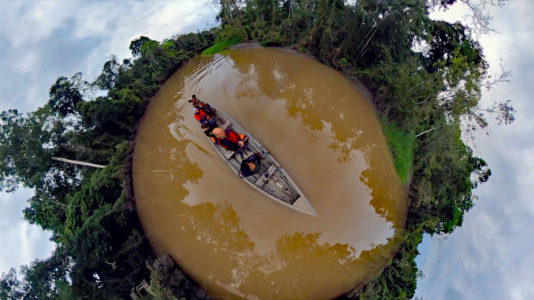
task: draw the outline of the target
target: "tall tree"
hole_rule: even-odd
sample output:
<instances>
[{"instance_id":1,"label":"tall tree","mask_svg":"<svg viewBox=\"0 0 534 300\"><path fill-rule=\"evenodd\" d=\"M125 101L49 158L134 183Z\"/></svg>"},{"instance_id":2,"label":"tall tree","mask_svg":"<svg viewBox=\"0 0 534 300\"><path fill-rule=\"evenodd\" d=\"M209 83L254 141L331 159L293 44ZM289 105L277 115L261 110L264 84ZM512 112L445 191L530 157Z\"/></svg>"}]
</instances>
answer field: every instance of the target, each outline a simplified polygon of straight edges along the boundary
<instances>
[{"instance_id":1,"label":"tall tree","mask_svg":"<svg viewBox=\"0 0 534 300\"><path fill-rule=\"evenodd\" d=\"M27 287L24 299L50 299L59 297L59 288L61 287L61 283L66 283L69 266L69 260L61 248L55 250L52 256L44 260L36 260L28 266L22 268L22 270Z\"/></svg>"},{"instance_id":2,"label":"tall tree","mask_svg":"<svg viewBox=\"0 0 534 300\"><path fill-rule=\"evenodd\" d=\"M54 133L50 131L46 130L46 116L49 111L47 108L42 108L34 113L27 115L26 117L14 110L3 111L0 115L0 159L2 162L0 165L0 185L5 191L10 192L16 190L19 184L29 187L43 186L45 180L44 175L51 168L50 157L53 151L49 146Z\"/></svg>"},{"instance_id":3,"label":"tall tree","mask_svg":"<svg viewBox=\"0 0 534 300\"><path fill-rule=\"evenodd\" d=\"M105 63L101 72L101 73L93 83L95 85L104 90L110 90L114 85L116 76L117 76L119 71L120 65L117 60L117 59L114 55L110 60Z\"/></svg>"},{"instance_id":4,"label":"tall tree","mask_svg":"<svg viewBox=\"0 0 534 300\"><path fill-rule=\"evenodd\" d=\"M129 46L130 51L131 50L133 58L134 57L138 57L141 53L141 49L142 45L146 42L151 41L152 40L145 36L140 36L139 38L132 40Z\"/></svg>"},{"instance_id":5,"label":"tall tree","mask_svg":"<svg viewBox=\"0 0 534 300\"><path fill-rule=\"evenodd\" d=\"M15 269L11 268L7 274L2 274L2 277L0 279L0 300L22 299L25 293L26 287L25 283L19 279L19 277Z\"/></svg>"},{"instance_id":6,"label":"tall tree","mask_svg":"<svg viewBox=\"0 0 534 300\"><path fill-rule=\"evenodd\" d=\"M49 106L53 112L59 114L60 117L64 117L70 114L74 114L76 112L78 104L84 101L83 92L88 89L89 84L82 79L82 73L77 73L69 79L65 77L59 77L50 89L50 93Z\"/></svg>"}]
</instances>

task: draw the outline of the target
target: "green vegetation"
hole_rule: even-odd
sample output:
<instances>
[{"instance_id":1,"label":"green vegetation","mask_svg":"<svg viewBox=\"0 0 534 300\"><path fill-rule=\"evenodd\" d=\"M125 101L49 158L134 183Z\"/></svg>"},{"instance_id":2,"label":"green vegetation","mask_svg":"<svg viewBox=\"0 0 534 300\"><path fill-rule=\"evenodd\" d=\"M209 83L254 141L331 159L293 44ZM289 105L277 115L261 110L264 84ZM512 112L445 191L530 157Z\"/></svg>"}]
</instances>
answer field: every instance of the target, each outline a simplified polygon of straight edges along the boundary
<instances>
[{"instance_id":1,"label":"green vegetation","mask_svg":"<svg viewBox=\"0 0 534 300\"><path fill-rule=\"evenodd\" d=\"M381 120L382 127L388 143L389 148L393 156L395 169L401 182L406 183L407 179L411 172L413 163L413 152L415 144L415 134L412 132L406 132L399 128L395 123L391 123L386 120L382 119Z\"/></svg>"},{"instance_id":2,"label":"green vegetation","mask_svg":"<svg viewBox=\"0 0 534 300\"><path fill-rule=\"evenodd\" d=\"M506 123L513 121L513 110L508 101L489 110L481 110L478 105L488 66L480 46L464 25L431 20L428 15L431 7L446 7L456 1L422 0L360 0L348 5L342 0L221 0L219 17L222 27L210 31L184 35L160 43L143 36L131 42L130 47L135 60L118 61L114 57L104 64L102 72L92 83L82 80L81 74L58 78L51 88L49 102L34 112L23 115L12 109L0 113L0 188L11 192L21 185L36 190L24 212L26 219L53 233L52 240L57 243L57 249L51 257L22 268L20 276L13 270L0 279L0 298L70 298L127 298L130 288L151 273L144 262L153 257L137 218L131 188L131 154L136 125L158 87L187 60L212 45L204 54L215 53L236 42L256 41L262 45L289 46L312 55L320 61L362 81L375 95L374 100L401 180L411 179L409 189L410 204L404 239L397 253L373 281L340 298L385 299L389 298L404 299L413 297L418 272L414 262L423 233L449 233L462 224L463 216L473 205L473 188L488 180L491 173L484 161L474 156L472 150L461 140L461 128L487 127L483 112L498 113L498 119ZM54 161L53 156L97 163L107 167L98 170ZM164 275L152 274L152 285L159 295L166 295ZM174 285L179 294L190 300L198 296L192 289ZM108 91L106 96L89 98L87 91L96 88ZM425 51L417 51L415 45L422 45Z\"/></svg>"},{"instance_id":3,"label":"green vegetation","mask_svg":"<svg viewBox=\"0 0 534 300\"><path fill-rule=\"evenodd\" d=\"M216 42L216 43L202 52L202 55L211 55L222 52L222 51L226 49L230 46L240 43L240 39L238 37L234 37L234 38Z\"/></svg>"},{"instance_id":4,"label":"green vegetation","mask_svg":"<svg viewBox=\"0 0 534 300\"><path fill-rule=\"evenodd\" d=\"M416 248L423 238L421 232L407 232L404 237L404 242L393 258L388 263L382 271L378 274L376 278L359 291L358 298L363 299L410 299L416 287L416 282L417 276L407 276L407 274L414 274L419 275L416 264L414 260L418 253ZM338 299L349 299L351 297L343 296Z\"/></svg>"},{"instance_id":5,"label":"green vegetation","mask_svg":"<svg viewBox=\"0 0 534 300\"><path fill-rule=\"evenodd\" d=\"M23 267L19 274L13 269L0 280L0 299L19 299L128 298L130 289L150 274L145 262L154 258L139 222L132 193L131 155L136 126L148 103L161 84L185 62L212 44L215 38L213 30L194 34L188 34L160 43L141 36L129 45L136 60L125 60L120 64L115 57L105 63L101 75L91 83L84 81L80 72L69 78L61 77L52 85L48 102L36 111L23 115L14 110L3 111L0 115L0 188L8 192L16 190L20 185L34 189L35 195L29 199L23 214L28 221L50 231L57 248L50 258L33 262L30 266ZM102 170L55 161L51 157L59 157L105 165ZM107 95L91 98L91 91L97 89L107 91Z\"/></svg>"}]
</instances>

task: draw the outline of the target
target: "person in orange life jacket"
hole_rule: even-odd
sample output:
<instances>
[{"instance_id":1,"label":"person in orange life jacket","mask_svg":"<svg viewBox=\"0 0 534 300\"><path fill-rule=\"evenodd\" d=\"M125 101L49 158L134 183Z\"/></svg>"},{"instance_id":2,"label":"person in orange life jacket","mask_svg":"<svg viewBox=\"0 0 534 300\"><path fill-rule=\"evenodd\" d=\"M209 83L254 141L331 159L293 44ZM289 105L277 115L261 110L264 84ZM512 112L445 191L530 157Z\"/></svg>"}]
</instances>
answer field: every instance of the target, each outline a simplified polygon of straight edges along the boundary
<instances>
[{"instance_id":1,"label":"person in orange life jacket","mask_svg":"<svg viewBox=\"0 0 534 300\"><path fill-rule=\"evenodd\" d=\"M236 151L245 146L245 142L247 141L248 137L245 135L239 134L230 129L223 130L221 127L217 127L212 130L213 137L210 137L213 142L222 146L226 149L232 151Z\"/></svg>"},{"instance_id":2,"label":"person in orange life jacket","mask_svg":"<svg viewBox=\"0 0 534 300\"><path fill-rule=\"evenodd\" d=\"M207 113L206 115L205 111L197 107L194 107L194 118L201 123L203 123L210 119L211 118Z\"/></svg>"},{"instance_id":3,"label":"person in orange life jacket","mask_svg":"<svg viewBox=\"0 0 534 300\"><path fill-rule=\"evenodd\" d=\"M197 108L201 110L206 114L210 116L213 116L215 113L215 109L214 109L208 104L200 100L195 96L197 95L192 95L192 98L188 100L192 104L194 108Z\"/></svg>"},{"instance_id":4,"label":"person in orange life jacket","mask_svg":"<svg viewBox=\"0 0 534 300\"><path fill-rule=\"evenodd\" d=\"M203 110L198 108L194 108L194 118L201 123L201 127L206 135L209 137L212 137L212 130L218 126L215 118L213 118L206 114Z\"/></svg>"},{"instance_id":5,"label":"person in orange life jacket","mask_svg":"<svg viewBox=\"0 0 534 300\"><path fill-rule=\"evenodd\" d=\"M262 166L261 165L261 161L262 157L259 153L255 153L242 160L240 168L241 176L246 177L250 176L259 172Z\"/></svg>"}]
</instances>

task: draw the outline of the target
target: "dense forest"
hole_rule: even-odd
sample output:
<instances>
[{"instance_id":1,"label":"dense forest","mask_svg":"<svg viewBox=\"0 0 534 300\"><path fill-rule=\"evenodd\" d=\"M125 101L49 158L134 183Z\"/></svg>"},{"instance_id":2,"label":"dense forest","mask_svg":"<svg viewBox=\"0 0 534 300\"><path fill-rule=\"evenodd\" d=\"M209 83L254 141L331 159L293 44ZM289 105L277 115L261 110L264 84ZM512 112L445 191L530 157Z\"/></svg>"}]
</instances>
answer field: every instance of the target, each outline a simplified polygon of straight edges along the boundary
<instances>
[{"instance_id":1,"label":"dense forest","mask_svg":"<svg viewBox=\"0 0 534 300\"><path fill-rule=\"evenodd\" d=\"M479 105L482 87L496 82L487 73L488 66L481 47L473 36L473 29L457 23L430 20L430 9L449 7L457 0L356 0L349 3L342 0L220 0L219 27L207 31L182 35L160 42L143 36L130 43L133 59L119 61L114 57L104 64L101 74L91 82L84 80L80 72L71 77L61 77L51 86L48 103L27 115L13 110L3 111L0 117L0 188L9 193L21 186L31 188L36 192L28 201L24 214L26 220L52 232L57 247L52 256L3 275L0 282L0 298L48 299L97 298L128 298L131 288L143 279L151 278L152 291L162 298L185 297L190 300L199 297L192 286L171 285L149 265L154 258L137 217L131 184L131 156L137 124L150 100L167 78L194 55L217 52L232 44L253 41L265 46L284 46L308 53L320 61L344 73L350 78L361 80L374 94L374 102L392 153L399 178L408 184L410 205L404 240L397 253L374 279L341 297L370 299L411 298L414 294L418 272L414 260L423 234L447 234L462 224L463 214L474 205L473 188L489 179L491 172L484 160L474 156L472 150L462 141L462 134L487 126L486 115L493 114L504 124L513 121L513 109L508 101L483 110ZM94 163L104 168L95 168L58 161L58 157Z\"/></svg>"}]
</instances>

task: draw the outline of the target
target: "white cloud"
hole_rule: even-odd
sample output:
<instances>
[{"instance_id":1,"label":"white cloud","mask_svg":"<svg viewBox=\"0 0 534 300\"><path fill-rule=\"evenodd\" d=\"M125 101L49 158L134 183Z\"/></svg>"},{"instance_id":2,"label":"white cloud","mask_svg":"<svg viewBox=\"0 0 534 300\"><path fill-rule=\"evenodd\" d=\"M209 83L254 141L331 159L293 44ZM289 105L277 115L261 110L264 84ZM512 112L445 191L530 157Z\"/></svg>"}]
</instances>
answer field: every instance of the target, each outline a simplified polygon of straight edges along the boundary
<instances>
[{"instance_id":1,"label":"white cloud","mask_svg":"<svg viewBox=\"0 0 534 300\"><path fill-rule=\"evenodd\" d=\"M0 109L14 106L24 111L32 110L46 101L49 88L58 76L70 76L79 71L83 72L86 80L93 80L101 70L102 65L113 53L120 59L130 57L129 42L143 34L157 40L162 40L179 33L185 33L199 29L206 29L215 23L215 12L204 2L189 0L181 1L155 1L151 2L129 1L94 2L58 1L14 2L0 0L0 19L2 23L0 30L0 42L4 42L3 59L10 62L3 69L0 80L4 81L0 89ZM28 93L27 86L39 89L40 98ZM34 76L27 76L30 72Z\"/></svg>"},{"instance_id":2,"label":"white cloud","mask_svg":"<svg viewBox=\"0 0 534 300\"><path fill-rule=\"evenodd\" d=\"M37 226L27 223L23 218L22 211L25 205L25 200L31 196L31 190L23 189L12 194L0 193L0 204L2 208L0 211L0 246L0 274L8 272L11 267L17 268L23 264L27 264L37 258L43 259L49 256L54 248L54 244L49 241L50 233L45 232Z\"/></svg>"},{"instance_id":3,"label":"white cloud","mask_svg":"<svg viewBox=\"0 0 534 300\"><path fill-rule=\"evenodd\" d=\"M38 61L39 57L35 51L26 51L26 53L22 54L21 55L19 60L14 62L14 65L15 69L16 69L22 73L27 73L31 72L34 67L38 64Z\"/></svg>"},{"instance_id":4,"label":"white cloud","mask_svg":"<svg viewBox=\"0 0 534 300\"><path fill-rule=\"evenodd\" d=\"M59 25L61 20L57 18L49 18L53 13L62 9L63 4L57 1L39 1L34 3L22 1L11 2L9 1L2 1L0 7L3 12L1 16L4 21L2 24L2 33L9 38L9 44L16 48L24 47L36 41L45 39L50 35L51 31ZM64 2L66 6L69 6L69 2Z\"/></svg>"}]
</instances>

